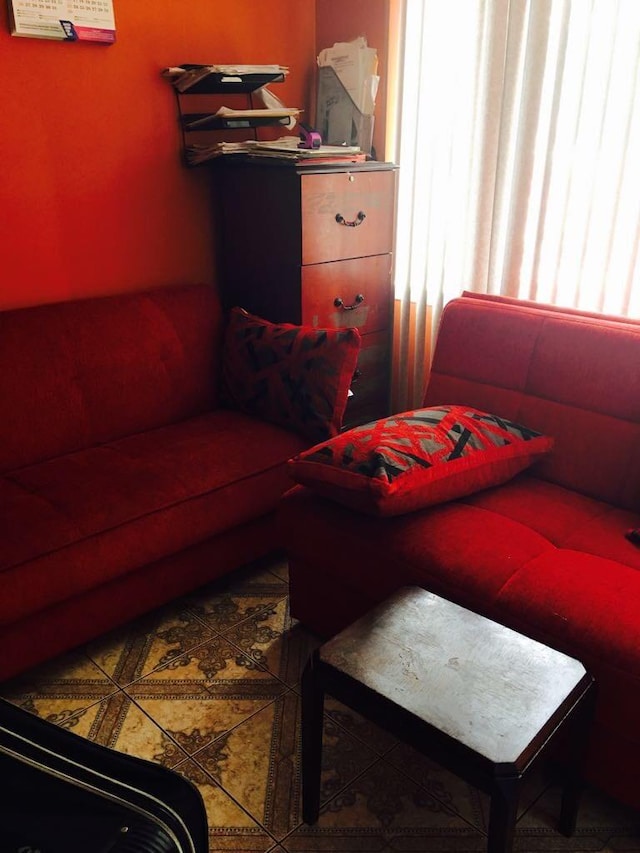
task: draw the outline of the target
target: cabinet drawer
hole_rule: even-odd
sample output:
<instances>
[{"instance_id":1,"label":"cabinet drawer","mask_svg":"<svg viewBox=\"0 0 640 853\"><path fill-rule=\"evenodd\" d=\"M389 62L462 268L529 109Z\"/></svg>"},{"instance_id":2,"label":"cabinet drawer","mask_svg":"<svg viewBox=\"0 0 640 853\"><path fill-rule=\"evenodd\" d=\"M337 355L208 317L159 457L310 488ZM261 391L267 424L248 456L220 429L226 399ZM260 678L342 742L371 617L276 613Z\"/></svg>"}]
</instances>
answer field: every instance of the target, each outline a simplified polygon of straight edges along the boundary
<instances>
[{"instance_id":1,"label":"cabinet drawer","mask_svg":"<svg viewBox=\"0 0 640 853\"><path fill-rule=\"evenodd\" d=\"M302 268L301 303L303 324L321 328L341 328L356 327L363 334L385 329L390 326L391 299L391 254L307 266Z\"/></svg>"},{"instance_id":2,"label":"cabinet drawer","mask_svg":"<svg viewBox=\"0 0 640 853\"><path fill-rule=\"evenodd\" d=\"M369 255L390 253L392 247L393 225L393 204L395 181L395 171L350 172L306 175L301 176L302 259L303 265L343 259L362 257Z\"/></svg>"},{"instance_id":3,"label":"cabinet drawer","mask_svg":"<svg viewBox=\"0 0 640 853\"><path fill-rule=\"evenodd\" d=\"M388 414L390 383L390 370L391 356L389 331L367 335L363 337L355 374L351 387L352 395L349 399L345 414L343 426L347 428L353 425L380 418Z\"/></svg>"}]
</instances>

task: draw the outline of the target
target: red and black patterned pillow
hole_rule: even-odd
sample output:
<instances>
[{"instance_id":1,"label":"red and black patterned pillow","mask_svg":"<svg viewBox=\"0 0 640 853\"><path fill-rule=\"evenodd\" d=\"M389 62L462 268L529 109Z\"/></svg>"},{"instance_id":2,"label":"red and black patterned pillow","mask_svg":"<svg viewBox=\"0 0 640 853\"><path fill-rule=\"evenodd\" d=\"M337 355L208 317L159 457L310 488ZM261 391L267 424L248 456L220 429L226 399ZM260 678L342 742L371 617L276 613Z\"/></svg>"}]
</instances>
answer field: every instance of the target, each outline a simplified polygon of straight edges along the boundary
<instances>
[{"instance_id":1,"label":"red and black patterned pillow","mask_svg":"<svg viewBox=\"0 0 640 853\"><path fill-rule=\"evenodd\" d=\"M321 441L337 434L340 430L360 346L360 335L356 329L318 329L288 324L274 324L248 313L239 307L231 310L225 338L223 364L223 394L228 404L235 408L303 434L313 442Z\"/></svg>"},{"instance_id":2,"label":"red and black patterned pillow","mask_svg":"<svg viewBox=\"0 0 640 853\"><path fill-rule=\"evenodd\" d=\"M552 448L553 440L521 425L492 414L461 406L440 406L409 411L357 427L300 454L289 461L288 466L294 479L324 495L363 512L381 516L398 515L457 498L505 482Z\"/></svg>"}]
</instances>

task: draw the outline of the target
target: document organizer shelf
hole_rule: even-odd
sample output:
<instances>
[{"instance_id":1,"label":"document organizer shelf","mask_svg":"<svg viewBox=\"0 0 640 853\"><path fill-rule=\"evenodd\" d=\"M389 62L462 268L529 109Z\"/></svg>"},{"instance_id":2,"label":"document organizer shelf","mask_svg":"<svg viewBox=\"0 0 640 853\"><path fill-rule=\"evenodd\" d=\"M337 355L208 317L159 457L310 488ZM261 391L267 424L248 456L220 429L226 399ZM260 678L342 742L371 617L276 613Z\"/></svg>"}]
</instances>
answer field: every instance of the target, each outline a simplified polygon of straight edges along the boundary
<instances>
[{"instance_id":1,"label":"document organizer shelf","mask_svg":"<svg viewBox=\"0 0 640 853\"><path fill-rule=\"evenodd\" d=\"M211 73L207 77L195 84L186 91L181 93L177 90L178 94L185 95L210 94L244 94L253 92L265 85L284 81L284 73L231 75L219 73Z\"/></svg>"},{"instance_id":2,"label":"document organizer shelf","mask_svg":"<svg viewBox=\"0 0 640 853\"><path fill-rule=\"evenodd\" d=\"M190 148L197 142L210 145L212 141L220 141L220 137L211 134L252 130L257 139L257 129L261 127L287 126L289 118L260 116L251 117L216 116L215 112L222 105L222 98L226 96L244 96L244 109L253 109L252 94L266 84L283 82L285 78L284 73L265 73L229 74L213 72L184 91L174 88L176 98L184 164L189 167L194 166L189 157ZM184 65L184 69L194 66Z\"/></svg>"},{"instance_id":3,"label":"document organizer shelf","mask_svg":"<svg viewBox=\"0 0 640 853\"><path fill-rule=\"evenodd\" d=\"M186 113L181 116L182 127L185 132L201 132L225 130L233 130L278 125L287 126L289 118L257 117L247 118L214 116L209 113Z\"/></svg>"}]
</instances>

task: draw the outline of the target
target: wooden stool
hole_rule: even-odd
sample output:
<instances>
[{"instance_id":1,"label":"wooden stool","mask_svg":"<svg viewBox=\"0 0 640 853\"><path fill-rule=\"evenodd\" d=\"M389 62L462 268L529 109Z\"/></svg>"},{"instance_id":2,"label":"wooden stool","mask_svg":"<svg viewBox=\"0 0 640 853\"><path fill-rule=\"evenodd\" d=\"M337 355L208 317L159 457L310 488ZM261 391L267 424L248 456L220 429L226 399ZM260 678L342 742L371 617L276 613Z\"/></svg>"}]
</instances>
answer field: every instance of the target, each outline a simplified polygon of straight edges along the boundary
<instances>
[{"instance_id":1,"label":"wooden stool","mask_svg":"<svg viewBox=\"0 0 640 853\"><path fill-rule=\"evenodd\" d=\"M572 834L576 824L582 760L593 712L594 681L580 662L488 619L417 587L406 587L316 650L307 664L302 678L302 750L303 818L309 825L317 821L319 809L324 692L328 693L491 796L487 850L491 853L508 853L512 847L521 783L524 775L564 723L573 718L571 768L563 792L559 829L566 835Z\"/></svg>"}]
</instances>

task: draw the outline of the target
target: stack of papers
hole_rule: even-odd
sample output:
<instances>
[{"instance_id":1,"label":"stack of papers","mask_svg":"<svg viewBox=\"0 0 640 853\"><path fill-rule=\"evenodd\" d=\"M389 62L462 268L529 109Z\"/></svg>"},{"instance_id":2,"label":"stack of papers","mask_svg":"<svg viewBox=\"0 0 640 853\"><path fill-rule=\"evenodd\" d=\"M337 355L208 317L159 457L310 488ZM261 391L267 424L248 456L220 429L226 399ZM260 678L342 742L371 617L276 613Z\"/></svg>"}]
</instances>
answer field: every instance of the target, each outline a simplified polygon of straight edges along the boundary
<instances>
[{"instance_id":1,"label":"stack of papers","mask_svg":"<svg viewBox=\"0 0 640 853\"><path fill-rule=\"evenodd\" d=\"M310 164L322 162L354 162L365 159L365 155L358 146L339 146L323 145L314 149L298 148L299 140L295 137L282 137L281 139L271 142L256 142L246 153L252 157L268 157L283 160L292 160L299 164L303 163Z\"/></svg>"},{"instance_id":2,"label":"stack of papers","mask_svg":"<svg viewBox=\"0 0 640 853\"><path fill-rule=\"evenodd\" d=\"M293 136L289 136L273 141L260 141L250 140L242 142L219 142L209 146L191 146L187 151L188 161L192 166L220 156L241 154L247 156L261 158L271 158L283 161L292 161L298 164L307 164L337 162L360 162L366 159L365 153L357 146L337 146L323 145L316 149L304 149L298 148L299 139Z\"/></svg>"},{"instance_id":3,"label":"stack of papers","mask_svg":"<svg viewBox=\"0 0 640 853\"><path fill-rule=\"evenodd\" d=\"M351 42L343 42L335 43L333 47L322 50L318 56L317 61L319 67L332 67L342 85L360 112L366 115L371 115L374 111L376 97L380 78L377 74L377 51L373 48L369 48L365 37L360 37Z\"/></svg>"}]
</instances>

